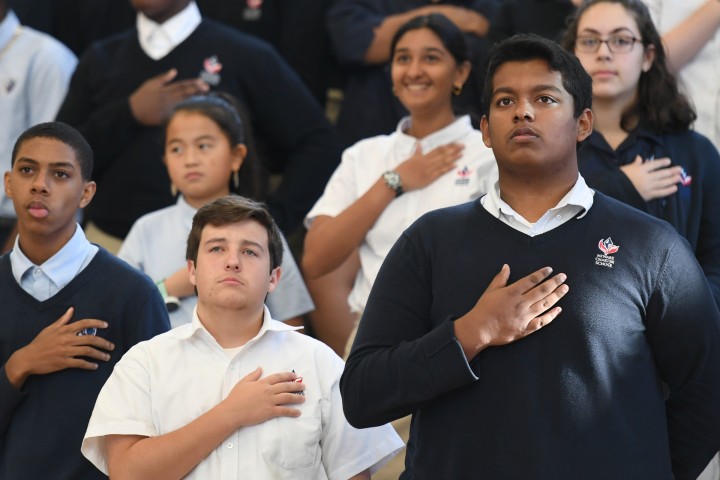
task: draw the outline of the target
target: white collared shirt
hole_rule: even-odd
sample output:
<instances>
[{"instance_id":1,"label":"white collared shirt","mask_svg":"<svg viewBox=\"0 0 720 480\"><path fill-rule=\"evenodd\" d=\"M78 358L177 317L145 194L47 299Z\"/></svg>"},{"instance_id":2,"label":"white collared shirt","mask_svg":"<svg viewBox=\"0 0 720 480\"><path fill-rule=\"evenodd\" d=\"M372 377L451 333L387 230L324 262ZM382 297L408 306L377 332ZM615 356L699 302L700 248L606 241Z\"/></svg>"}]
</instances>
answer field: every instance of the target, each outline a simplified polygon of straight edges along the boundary
<instances>
[{"instance_id":1,"label":"white collared shirt","mask_svg":"<svg viewBox=\"0 0 720 480\"><path fill-rule=\"evenodd\" d=\"M531 237L545 233L563 224L572 218L582 218L592 206L594 191L588 187L582 176L578 174L578 179L573 187L559 202L555 207L549 210L535 223L531 223L512 209L513 208L501 199L498 181L490 190L487 195L481 199L481 203L486 210L504 223L521 232Z\"/></svg>"},{"instance_id":2,"label":"white collared shirt","mask_svg":"<svg viewBox=\"0 0 720 480\"><path fill-rule=\"evenodd\" d=\"M88 241L81 227L77 224L75 232L69 241L54 255L40 266L33 264L22 251L19 244L19 235L16 239L14 247L10 254L10 260L12 272L15 279L22 288L36 299L43 302L57 293L75 278L91 261L99 249Z\"/></svg>"},{"instance_id":3,"label":"white collared shirt","mask_svg":"<svg viewBox=\"0 0 720 480\"><path fill-rule=\"evenodd\" d=\"M190 480L251 478L255 480L272 479L314 480L333 479L344 480L369 468L373 473L400 450L403 444L390 425L359 430L349 425L344 417L338 383L345 364L329 347L310 337L294 332L295 328L273 320L265 307L263 323L257 335L237 350L231 359L194 313L192 322L138 344L122 357L99 395L82 446L82 453L103 472L107 473L105 436L114 434L150 436L162 435L183 427L224 400L238 381L259 367L263 370L262 378L275 373L295 370L305 385L305 402L294 407L302 411L298 418L278 417L257 425L236 430L210 453L186 478Z\"/></svg>"},{"instance_id":4,"label":"white collared shirt","mask_svg":"<svg viewBox=\"0 0 720 480\"><path fill-rule=\"evenodd\" d=\"M422 189L406 192L388 205L367 234L359 249L361 266L348 301L353 312L362 312L381 265L389 251L404 230L422 215L430 211L471 201L486 193L497 178L497 168L492 150L484 145L481 133L472 127L469 116L458 118L451 124L421 139L405 134L409 125L409 118L401 119L395 132L389 135L382 135L360 141L344 151L341 163L330 179L323 194L308 214L305 222L308 227L313 218L324 215L334 217L340 214L365 194L385 171L393 169L412 156L418 145L424 154L440 146L452 143L464 144L464 150L454 169L446 173Z\"/></svg>"},{"instance_id":5,"label":"white collared shirt","mask_svg":"<svg viewBox=\"0 0 720 480\"><path fill-rule=\"evenodd\" d=\"M201 22L201 14L195 2L191 1L185 9L163 23L159 24L138 12L136 23L141 48L151 59L158 60L164 57L187 38L188 38Z\"/></svg>"}]
</instances>

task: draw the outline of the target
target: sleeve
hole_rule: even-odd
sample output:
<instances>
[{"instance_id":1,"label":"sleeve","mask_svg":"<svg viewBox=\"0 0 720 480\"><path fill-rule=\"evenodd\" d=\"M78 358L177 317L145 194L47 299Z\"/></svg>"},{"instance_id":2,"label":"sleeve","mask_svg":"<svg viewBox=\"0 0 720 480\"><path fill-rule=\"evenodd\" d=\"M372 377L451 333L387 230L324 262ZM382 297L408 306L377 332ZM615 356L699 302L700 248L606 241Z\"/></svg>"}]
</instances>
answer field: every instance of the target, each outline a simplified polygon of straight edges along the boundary
<instances>
[{"instance_id":1,"label":"sleeve","mask_svg":"<svg viewBox=\"0 0 720 480\"><path fill-rule=\"evenodd\" d=\"M498 13L491 23L488 35L489 43L491 45L510 37L516 33L516 28L513 22L512 11L518 7L514 1L505 0L501 4Z\"/></svg>"},{"instance_id":2,"label":"sleeve","mask_svg":"<svg viewBox=\"0 0 720 480\"><path fill-rule=\"evenodd\" d=\"M14 414L15 410L23 400L27 394L27 392L23 390L18 390L11 385L7 376L5 369L5 365L0 366L0 435L4 435L5 432Z\"/></svg>"},{"instance_id":3,"label":"sleeve","mask_svg":"<svg viewBox=\"0 0 720 480\"><path fill-rule=\"evenodd\" d=\"M323 362L331 370L330 374L323 377L328 379L329 388L328 399L323 405L322 458L324 468L330 480L345 480L369 468L371 476L395 456L405 445L390 424L364 429L357 429L348 424L343 412L339 381L343 368L343 363L336 355L332 354L334 358L330 358Z\"/></svg>"},{"instance_id":4,"label":"sleeve","mask_svg":"<svg viewBox=\"0 0 720 480\"><path fill-rule=\"evenodd\" d=\"M374 29L382 23L386 15L381 14L372 1L364 0L337 0L328 12L326 25L335 54L342 65L364 65L365 54L374 37Z\"/></svg>"},{"instance_id":5,"label":"sleeve","mask_svg":"<svg viewBox=\"0 0 720 480\"><path fill-rule=\"evenodd\" d=\"M583 145L578 152L578 165L580 173L590 187L642 211L647 211L647 204L629 179L616 164L599 157L589 145Z\"/></svg>"},{"instance_id":6,"label":"sleeve","mask_svg":"<svg viewBox=\"0 0 720 480\"><path fill-rule=\"evenodd\" d=\"M460 344L454 334L453 319L448 318L433 327L429 318L432 306L431 269L428 253L414 243L407 232L415 231L415 239L425 239L431 233L417 227L422 219L402 235L386 257L371 291L340 385L347 419L353 425L360 428L382 424L413 413L425 404L445 393L469 384L478 379L465 358Z\"/></svg>"},{"instance_id":7,"label":"sleeve","mask_svg":"<svg viewBox=\"0 0 720 480\"><path fill-rule=\"evenodd\" d=\"M339 142L323 111L299 78L272 47L258 42L252 52L256 57L253 64L257 66L252 75L243 76L240 80L245 83L246 100L254 117L254 126L259 137L263 139L268 149L268 158L274 158L275 170L283 173L283 180L266 203L281 229L286 233L290 233L300 226L304 217L321 194L328 179L338 164L340 157Z\"/></svg>"},{"instance_id":8,"label":"sleeve","mask_svg":"<svg viewBox=\"0 0 720 480\"><path fill-rule=\"evenodd\" d=\"M142 245L143 233L144 233L140 219L133 224L133 225L127 236L124 239L120 249L117 254L118 258L122 259L130 265L139 270L145 272L143 257L144 257Z\"/></svg>"},{"instance_id":9,"label":"sleeve","mask_svg":"<svg viewBox=\"0 0 720 480\"><path fill-rule=\"evenodd\" d=\"M702 212L700 212L700 228L695 253L709 283L718 308L720 308L720 191L717 187L717 181L720 177L720 155L717 150L708 139L703 138L703 142L706 146L698 161L704 165L702 184L703 193L702 198ZM694 215L698 212L690 212L690 215Z\"/></svg>"},{"instance_id":10,"label":"sleeve","mask_svg":"<svg viewBox=\"0 0 720 480\"><path fill-rule=\"evenodd\" d=\"M27 125L35 125L39 123L51 121L55 118L67 92L70 79L77 64L77 59L73 53L58 42L48 40L45 47L39 51L33 61L33 69L28 78L30 83L28 93L32 96L27 103L30 109Z\"/></svg>"},{"instance_id":11,"label":"sleeve","mask_svg":"<svg viewBox=\"0 0 720 480\"><path fill-rule=\"evenodd\" d=\"M347 149L343 152L341 162L330 178L321 197L318 200L307 215L305 222L306 227L309 228L314 218L318 216L326 216L335 217L341 213L355 202L359 197L358 191L357 164L357 160L363 156L360 153L360 146L357 144Z\"/></svg>"},{"instance_id":12,"label":"sleeve","mask_svg":"<svg viewBox=\"0 0 720 480\"><path fill-rule=\"evenodd\" d=\"M280 321L284 321L307 313L314 309L314 305L302 277L291 251L284 237L282 239L284 249L280 281L274 291L269 294L266 302L273 318Z\"/></svg>"},{"instance_id":13,"label":"sleeve","mask_svg":"<svg viewBox=\"0 0 720 480\"><path fill-rule=\"evenodd\" d=\"M116 157L118 151L123 151L136 137L136 130L142 127L134 118L130 110L129 97L122 97L104 104L97 104L96 99L98 85L103 83L102 75L111 69L107 60L113 55L99 51L99 46L93 45L83 55L71 80L67 95L59 111L56 119L69 124L79 130L93 148L94 156L93 178L98 178Z\"/></svg>"},{"instance_id":14,"label":"sleeve","mask_svg":"<svg viewBox=\"0 0 720 480\"><path fill-rule=\"evenodd\" d=\"M147 437L158 436L152 417L151 384L144 357L146 353L140 344L130 350L115 367L112 373L98 395L81 448L82 454L100 470L107 475L107 454L105 439L106 435L139 435Z\"/></svg>"},{"instance_id":15,"label":"sleeve","mask_svg":"<svg viewBox=\"0 0 720 480\"><path fill-rule=\"evenodd\" d=\"M134 293L138 299L137 308L133 309L129 309L129 317L124 319L124 323L126 327L123 333L125 345L132 346L140 342L151 338L170 329L169 318L167 308L158 289L146 274L138 273L142 278L143 291Z\"/></svg>"},{"instance_id":16,"label":"sleeve","mask_svg":"<svg viewBox=\"0 0 720 480\"><path fill-rule=\"evenodd\" d=\"M669 391L666 401L666 411L672 467L676 480L695 480L720 447L720 348L720 314L713 300L703 273L686 242L679 238L669 250L655 289L648 304L646 318L647 336L662 379Z\"/></svg>"}]
</instances>

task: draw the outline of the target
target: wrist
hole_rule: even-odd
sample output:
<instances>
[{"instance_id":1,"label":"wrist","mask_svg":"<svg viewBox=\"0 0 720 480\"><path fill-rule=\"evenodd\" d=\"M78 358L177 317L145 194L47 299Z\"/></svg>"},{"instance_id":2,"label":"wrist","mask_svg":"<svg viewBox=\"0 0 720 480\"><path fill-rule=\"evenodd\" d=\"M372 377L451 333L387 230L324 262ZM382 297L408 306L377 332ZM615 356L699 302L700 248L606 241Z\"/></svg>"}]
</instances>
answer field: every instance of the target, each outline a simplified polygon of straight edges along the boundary
<instances>
[{"instance_id":1,"label":"wrist","mask_svg":"<svg viewBox=\"0 0 720 480\"><path fill-rule=\"evenodd\" d=\"M173 312L177 310L180 306L180 299L177 297L169 294L167 288L165 278L155 283L161 295L167 308L168 312Z\"/></svg>"},{"instance_id":2,"label":"wrist","mask_svg":"<svg viewBox=\"0 0 720 480\"><path fill-rule=\"evenodd\" d=\"M5 374L7 377L10 384L17 390L21 390L24 383L30 373L27 369L23 367L22 354L22 348L13 353L7 361L5 365Z\"/></svg>"},{"instance_id":3,"label":"wrist","mask_svg":"<svg viewBox=\"0 0 720 480\"><path fill-rule=\"evenodd\" d=\"M394 191L396 197L398 197L404 193L402 182L402 180L399 174L396 170L388 170L382 174L382 179L387 187L393 191Z\"/></svg>"}]
</instances>

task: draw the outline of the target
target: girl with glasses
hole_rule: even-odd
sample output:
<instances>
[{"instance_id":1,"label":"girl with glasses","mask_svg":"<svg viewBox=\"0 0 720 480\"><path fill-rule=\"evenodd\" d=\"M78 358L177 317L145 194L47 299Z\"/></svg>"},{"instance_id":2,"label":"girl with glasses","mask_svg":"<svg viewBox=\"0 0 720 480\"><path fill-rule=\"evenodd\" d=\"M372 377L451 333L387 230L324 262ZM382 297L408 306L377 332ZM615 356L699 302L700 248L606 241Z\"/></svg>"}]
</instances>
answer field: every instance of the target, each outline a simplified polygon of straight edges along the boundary
<instances>
[{"instance_id":1,"label":"girl with glasses","mask_svg":"<svg viewBox=\"0 0 720 480\"><path fill-rule=\"evenodd\" d=\"M679 92L676 80L668 68L664 48L646 6L639 0L588 0L581 5L570 20L563 42L565 48L574 52L593 79L593 97L594 133L581 145L578 155L579 169L589 186L668 222L689 242L708 279L716 300L720 306L720 190L712 187L720 176L720 155L708 139L689 129L696 116L687 98ZM651 249L652 239L647 240Z\"/></svg>"}]
</instances>

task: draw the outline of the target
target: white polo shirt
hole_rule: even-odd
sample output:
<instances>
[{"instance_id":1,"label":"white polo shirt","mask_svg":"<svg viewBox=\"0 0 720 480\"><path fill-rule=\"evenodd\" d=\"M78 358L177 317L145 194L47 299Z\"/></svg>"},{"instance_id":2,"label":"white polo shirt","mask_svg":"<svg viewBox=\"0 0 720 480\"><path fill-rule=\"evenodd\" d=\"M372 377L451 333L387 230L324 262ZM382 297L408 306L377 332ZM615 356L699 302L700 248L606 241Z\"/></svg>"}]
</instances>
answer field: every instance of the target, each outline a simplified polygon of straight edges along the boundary
<instances>
[{"instance_id":1,"label":"white polo shirt","mask_svg":"<svg viewBox=\"0 0 720 480\"><path fill-rule=\"evenodd\" d=\"M483 145L481 133L472 127L469 116L462 116L448 126L420 140L406 134L409 118L402 119L394 133L363 140L344 151L341 163L329 181L323 194L305 218L307 227L316 216L337 216L361 197L378 179L385 171L394 169L401 163L412 156L418 143L424 153L449 143L462 143L465 147L455 169L448 172L424 188L407 192L391 202L367 234L359 250L361 266L348 301L353 312L363 311L370 291L381 265L390 249L404 230L423 214L439 208L465 203L485 194L497 178L497 169L492 150Z\"/></svg>"},{"instance_id":2,"label":"white polo shirt","mask_svg":"<svg viewBox=\"0 0 720 480\"><path fill-rule=\"evenodd\" d=\"M274 373L295 370L306 386L304 403L297 406L302 412L298 418L275 418L258 425L239 429L229 436L185 478L201 480L216 479L286 479L301 480L346 479L369 468L375 472L404 446L390 425L359 430L347 424L338 385L345 364L330 348L318 341L296 332L297 328L272 320L266 308L263 323L258 335L239 348L231 359L203 326L195 314L192 322L136 345L120 360L99 395L82 446L82 453L103 472L108 473L104 436L114 434L157 436L171 432L191 422L226 398L238 381L260 366L264 377Z\"/></svg>"}]
</instances>

